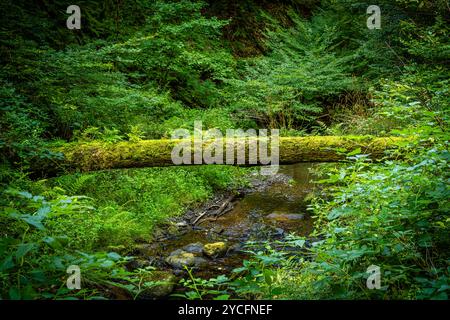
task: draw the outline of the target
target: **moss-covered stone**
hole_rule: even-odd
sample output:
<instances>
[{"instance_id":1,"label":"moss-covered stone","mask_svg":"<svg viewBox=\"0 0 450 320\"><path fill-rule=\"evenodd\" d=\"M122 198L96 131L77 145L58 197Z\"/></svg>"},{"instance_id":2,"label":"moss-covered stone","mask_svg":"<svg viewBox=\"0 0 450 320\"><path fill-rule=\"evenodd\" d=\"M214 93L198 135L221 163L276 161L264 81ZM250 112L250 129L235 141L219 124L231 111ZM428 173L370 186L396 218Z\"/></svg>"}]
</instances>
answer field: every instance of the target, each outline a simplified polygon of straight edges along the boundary
<instances>
[{"instance_id":1,"label":"moss-covered stone","mask_svg":"<svg viewBox=\"0 0 450 320\"><path fill-rule=\"evenodd\" d=\"M141 283L141 291L138 298L145 299L157 299L165 297L169 295L173 290L176 283L176 278L171 272L165 271L153 271L143 276Z\"/></svg>"},{"instance_id":2,"label":"moss-covered stone","mask_svg":"<svg viewBox=\"0 0 450 320\"><path fill-rule=\"evenodd\" d=\"M224 255L227 251L228 247L225 242L217 242L213 243L205 244L203 248L203 253L207 256L212 258Z\"/></svg>"},{"instance_id":3,"label":"moss-covered stone","mask_svg":"<svg viewBox=\"0 0 450 320\"><path fill-rule=\"evenodd\" d=\"M195 255L192 253L186 252L182 250L176 250L170 254L170 256L165 259L166 263L167 263L173 267L173 268L180 269L184 268L185 266L189 267L194 265L196 261L195 259Z\"/></svg>"}]
</instances>

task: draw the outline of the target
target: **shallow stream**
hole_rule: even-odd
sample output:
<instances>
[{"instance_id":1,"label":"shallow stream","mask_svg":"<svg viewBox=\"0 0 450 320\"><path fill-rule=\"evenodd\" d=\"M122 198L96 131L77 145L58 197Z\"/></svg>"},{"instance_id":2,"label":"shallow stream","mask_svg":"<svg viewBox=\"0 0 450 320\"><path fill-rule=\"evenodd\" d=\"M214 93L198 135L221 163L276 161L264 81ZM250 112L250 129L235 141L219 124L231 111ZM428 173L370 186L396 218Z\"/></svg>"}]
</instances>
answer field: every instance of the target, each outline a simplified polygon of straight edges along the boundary
<instances>
[{"instance_id":1,"label":"shallow stream","mask_svg":"<svg viewBox=\"0 0 450 320\"><path fill-rule=\"evenodd\" d=\"M195 254L196 260L192 266L194 275L198 277L209 278L228 273L233 269L242 265L242 260L248 256L243 247L247 241L281 240L288 234L293 233L297 235L306 236L310 233L313 227L313 220L306 209L305 197L311 191L314 186L311 181L313 177L308 170L315 164L305 163L281 166L278 174L281 178L268 185L246 193L242 197L238 197L232 201L232 209L221 216L204 218L194 225L188 223L183 232L153 244L152 249L155 266L168 270L172 269L176 275L185 272L179 268L171 266L167 261L168 256L178 252L190 252ZM214 258L203 255L201 245L225 241L227 248L226 253Z\"/></svg>"}]
</instances>

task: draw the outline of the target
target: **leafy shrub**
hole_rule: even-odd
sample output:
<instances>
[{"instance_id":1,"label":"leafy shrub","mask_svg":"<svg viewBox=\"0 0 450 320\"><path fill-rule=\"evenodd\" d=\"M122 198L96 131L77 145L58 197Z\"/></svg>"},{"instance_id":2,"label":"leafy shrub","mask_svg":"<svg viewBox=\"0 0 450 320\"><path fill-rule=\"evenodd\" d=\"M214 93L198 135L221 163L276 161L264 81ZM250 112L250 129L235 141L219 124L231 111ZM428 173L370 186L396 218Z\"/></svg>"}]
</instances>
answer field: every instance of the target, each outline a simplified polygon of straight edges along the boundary
<instances>
[{"instance_id":1,"label":"leafy shrub","mask_svg":"<svg viewBox=\"0 0 450 320\"><path fill-rule=\"evenodd\" d=\"M0 220L1 229L0 246L0 298L5 299L22 299L51 298L57 299L80 298L95 298L100 294L98 289L101 283L110 283L114 273L124 276L126 272L121 268L125 260L115 253L98 252L93 255L69 249L82 246L84 239L75 237L79 233L82 220L74 221L71 217L81 213L87 216L92 208L85 204L85 198L75 197L62 197L49 201L41 196L34 196L28 192L8 190L3 193ZM83 289L72 293L65 285L67 277L66 269L71 265L79 265L83 273ZM84 236L90 236L85 227L80 233ZM56 227L61 223L71 227L67 228Z\"/></svg>"}]
</instances>

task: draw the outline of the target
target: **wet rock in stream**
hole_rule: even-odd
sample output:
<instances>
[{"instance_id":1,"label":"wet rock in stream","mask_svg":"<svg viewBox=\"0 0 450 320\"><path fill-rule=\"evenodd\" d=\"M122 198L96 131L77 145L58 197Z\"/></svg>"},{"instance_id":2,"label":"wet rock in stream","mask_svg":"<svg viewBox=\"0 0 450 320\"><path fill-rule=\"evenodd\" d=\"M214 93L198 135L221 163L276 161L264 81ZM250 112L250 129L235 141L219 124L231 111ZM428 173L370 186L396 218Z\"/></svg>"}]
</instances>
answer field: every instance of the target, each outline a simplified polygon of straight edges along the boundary
<instances>
[{"instance_id":1,"label":"wet rock in stream","mask_svg":"<svg viewBox=\"0 0 450 320\"><path fill-rule=\"evenodd\" d=\"M209 243L204 245L200 242L192 243L185 246L181 249L178 249L170 253L168 257L164 261L173 268L178 269L182 269L186 266L199 268L208 263L208 260L202 257L203 256L213 259L224 256L227 252L228 248L227 244L225 242L221 242Z\"/></svg>"},{"instance_id":2,"label":"wet rock in stream","mask_svg":"<svg viewBox=\"0 0 450 320\"><path fill-rule=\"evenodd\" d=\"M142 259L140 258L136 258L138 259L134 259L127 263L127 265L126 265L129 270L142 269L143 269L152 265L152 264L151 260Z\"/></svg>"},{"instance_id":3,"label":"wet rock in stream","mask_svg":"<svg viewBox=\"0 0 450 320\"><path fill-rule=\"evenodd\" d=\"M165 260L170 266L176 269L183 269L185 265L187 267L194 267L198 268L206 264L207 260L203 258L198 256L198 253L195 254L191 252L187 252L181 249L177 249L171 253Z\"/></svg>"},{"instance_id":4,"label":"wet rock in stream","mask_svg":"<svg viewBox=\"0 0 450 320\"><path fill-rule=\"evenodd\" d=\"M171 253L165 260L168 264L175 268L180 269L181 269L185 266L189 267L194 265L195 261L195 255L191 253L178 249Z\"/></svg>"},{"instance_id":5,"label":"wet rock in stream","mask_svg":"<svg viewBox=\"0 0 450 320\"><path fill-rule=\"evenodd\" d=\"M210 243L205 245L203 249L203 253L207 256L213 258L218 257L224 255L227 251L228 247L226 243L224 242L216 242L214 243Z\"/></svg>"},{"instance_id":6,"label":"wet rock in stream","mask_svg":"<svg viewBox=\"0 0 450 320\"><path fill-rule=\"evenodd\" d=\"M196 243L192 243L187 245L182 248L183 250L189 253L192 253L197 255L201 255L203 251L204 246L202 243L198 242Z\"/></svg>"}]
</instances>

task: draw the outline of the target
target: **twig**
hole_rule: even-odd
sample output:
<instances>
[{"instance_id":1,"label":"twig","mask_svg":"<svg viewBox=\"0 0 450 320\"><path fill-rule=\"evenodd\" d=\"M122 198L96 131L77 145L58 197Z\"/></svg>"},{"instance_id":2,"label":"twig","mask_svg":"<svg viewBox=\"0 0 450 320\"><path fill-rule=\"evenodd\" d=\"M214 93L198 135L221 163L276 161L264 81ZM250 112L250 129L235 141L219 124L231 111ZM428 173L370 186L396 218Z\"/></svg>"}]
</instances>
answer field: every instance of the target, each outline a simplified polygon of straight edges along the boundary
<instances>
[{"instance_id":1,"label":"twig","mask_svg":"<svg viewBox=\"0 0 450 320\"><path fill-rule=\"evenodd\" d=\"M216 205L213 205L203 212L194 220L192 224L195 225L206 215L210 212L209 209L213 207L217 207L218 206L219 208L211 213L212 216L217 217L222 215L228 212L232 209L232 205L230 205L230 202L234 199L234 195L226 199L220 206Z\"/></svg>"},{"instance_id":2,"label":"twig","mask_svg":"<svg viewBox=\"0 0 450 320\"><path fill-rule=\"evenodd\" d=\"M192 224L194 225L209 211L207 210L206 210L200 214L194 221Z\"/></svg>"},{"instance_id":3,"label":"twig","mask_svg":"<svg viewBox=\"0 0 450 320\"><path fill-rule=\"evenodd\" d=\"M227 208L220 213L216 215L216 219L217 218L227 213L233 209L233 205L230 203L228 203Z\"/></svg>"},{"instance_id":4,"label":"twig","mask_svg":"<svg viewBox=\"0 0 450 320\"><path fill-rule=\"evenodd\" d=\"M234 195L226 199L218 209L211 215L216 216L217 216L221 214L227 207L234 198Z\"/></svg>"}]
</instances>

